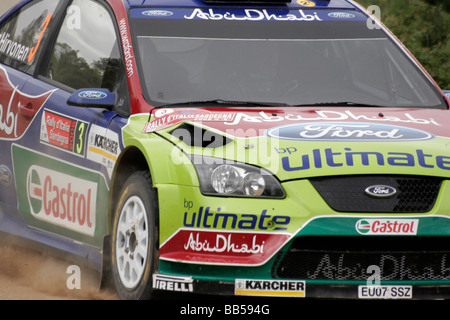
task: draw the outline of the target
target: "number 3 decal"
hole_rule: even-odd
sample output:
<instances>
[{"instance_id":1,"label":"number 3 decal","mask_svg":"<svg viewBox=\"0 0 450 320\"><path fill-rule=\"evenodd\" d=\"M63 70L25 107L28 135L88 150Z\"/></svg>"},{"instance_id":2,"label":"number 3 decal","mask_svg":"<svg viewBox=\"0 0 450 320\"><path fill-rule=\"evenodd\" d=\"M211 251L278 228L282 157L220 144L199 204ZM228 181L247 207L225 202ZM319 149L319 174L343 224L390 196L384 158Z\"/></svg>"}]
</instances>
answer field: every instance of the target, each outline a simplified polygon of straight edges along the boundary
<instances>
[{"instance_id":1,"label":"number 3 decal","mask_svg":"<svg viewBox=\"0 0 450 320\"><path fill-rule=\"evenodd\" d=\"M42 25L43 29L39 35L37 45L31 49L28 59L28 63L31 63L33 60L36 54L39 47L44 34L50 22L52 15L53 14L49 14L45 20Z\"/></svg>"},{"instance_id":2,"label":"number 3 decal","mask_svg":"<svg viewBox=\"0 0 450 320\"><path fill-rule=\"evenodd\" d=\"M85 124L81 122L78 128L79 135L78 137L78 141L76 144L76 153L81 154L83 154L82 153L84 149L83 142L84 142L84 138Z\"/></svg>"}]
</instances>

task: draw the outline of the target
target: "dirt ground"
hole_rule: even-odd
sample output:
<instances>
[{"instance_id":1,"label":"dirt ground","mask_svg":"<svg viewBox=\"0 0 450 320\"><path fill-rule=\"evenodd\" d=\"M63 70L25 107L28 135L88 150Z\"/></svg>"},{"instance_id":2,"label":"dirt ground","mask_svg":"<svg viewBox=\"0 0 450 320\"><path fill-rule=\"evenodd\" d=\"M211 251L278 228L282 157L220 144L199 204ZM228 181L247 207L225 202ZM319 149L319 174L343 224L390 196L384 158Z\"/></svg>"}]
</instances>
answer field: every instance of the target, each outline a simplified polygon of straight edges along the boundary
<instances>
[{"instance_id":1,"label":"dirt ground","mask_svg":"<svg viewBox=\"0 0 450 320\"><path fill-rule=\"evenodd\" d=\"M12 241L2 239L0 242L0 300L115 300L118 298L112 290L102 291L98 289L98 282L94 272L87 268L62 259L53 254L43 252L9 243ZM75 270L72 266L77 266L80 268Z\"/></svg>"}]
</instances>

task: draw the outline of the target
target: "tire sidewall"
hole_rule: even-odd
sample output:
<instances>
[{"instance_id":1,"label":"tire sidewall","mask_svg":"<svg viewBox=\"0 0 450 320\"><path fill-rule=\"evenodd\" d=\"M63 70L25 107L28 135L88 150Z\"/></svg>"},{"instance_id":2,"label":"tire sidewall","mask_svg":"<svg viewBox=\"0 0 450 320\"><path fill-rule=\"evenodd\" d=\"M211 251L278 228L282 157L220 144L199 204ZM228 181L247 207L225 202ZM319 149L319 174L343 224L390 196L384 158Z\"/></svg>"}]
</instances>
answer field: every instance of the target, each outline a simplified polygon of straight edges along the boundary
<instances>
[{"instance_id":1,"label":"tire sidewall","mask_svg":"<svg viewBox=\"0 0 450 320\"><path fill-rule=\"evenodd\" d=\"M152 275L155 269L156 259L157 232L155 218L157 215L157 208L156 193L151 185L151 181L147 173L139 172L132 175L125 184L120 194L120 197L115 207L111 241L111 248L112 252L111 259L112 275L116 291L120 299L127 300L139 300L151 298L153 292L152 287ZM144 205L147 216L147 220L148 224L147 229L149 242L148 246L146 263L144 271L140 281L133 289L126 288L122 283L117 268L117 255L116 251L117 231L119 220L124 206L131 197L139 197Z\"/></svg>"}]
</instances>

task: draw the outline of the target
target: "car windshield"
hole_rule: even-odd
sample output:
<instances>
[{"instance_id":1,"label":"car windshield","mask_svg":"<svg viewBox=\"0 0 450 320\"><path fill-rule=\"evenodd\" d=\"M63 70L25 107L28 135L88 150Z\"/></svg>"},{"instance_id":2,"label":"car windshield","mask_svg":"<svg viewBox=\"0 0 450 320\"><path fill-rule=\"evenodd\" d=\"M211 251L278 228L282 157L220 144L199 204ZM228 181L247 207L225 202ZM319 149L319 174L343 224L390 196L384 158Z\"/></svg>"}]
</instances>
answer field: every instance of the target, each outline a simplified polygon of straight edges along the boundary
<instances>
[{"instance_id":1,"label":"car windshield","mask_svg":"<svg viewBox=\"0 0 450 320\"><path fill-rule=\"evenodd\" d=\"M151 104L158 106L187 103L218 102L276 104L289 106L326 105L354 105L388 107L446 108L445 102L437 90L421 71L383 31L369 26L366 17L356 12L332 12L328 10L307 11L303 10L275 10L175 9L165 10L148 8L131 11L132 30L135 41L140 74L146 97Z\"/></svg>"}]
</instances>

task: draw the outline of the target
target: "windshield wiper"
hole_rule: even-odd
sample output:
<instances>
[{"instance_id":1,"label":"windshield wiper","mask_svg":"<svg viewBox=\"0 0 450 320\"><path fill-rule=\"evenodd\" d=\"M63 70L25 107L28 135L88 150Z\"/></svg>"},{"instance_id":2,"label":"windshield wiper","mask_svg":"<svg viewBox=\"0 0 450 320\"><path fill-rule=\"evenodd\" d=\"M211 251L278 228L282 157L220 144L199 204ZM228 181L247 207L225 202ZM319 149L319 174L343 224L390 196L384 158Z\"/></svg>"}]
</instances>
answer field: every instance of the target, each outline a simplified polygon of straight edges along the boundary
<instances>
[{"instance_id":1,"label":"windshield wiper","mask_svg":"<svg viewBox=\"0 0 450 320\"><path fill-rule=\"evenodd\" d=\"M331 106L329 107L338 106L353 106L372 107L376 107L378 108L387 107L389 106L377 105L369 104L356 102L348 101L341 101L337 102L323 102L317 103L305 104L293 105L294 107L313 106Z\"/></svg>"},{"instance_id":2,"label":"windshield wiper","mask_svg":"<svg viewBox=\"0 0 450 320\"><path fill-rule=\"evenodd\" d=\"M219 105L245 106L249 106L256 107L256 106L265 107L288 106L284 103L271 102L267 102L245 101L230 100L216 99L211 100L195 101L179 102L161 105L157 105L156 107L159 108L176 107L193 106L210 104Z\"/></svg>"}]
</instances>

